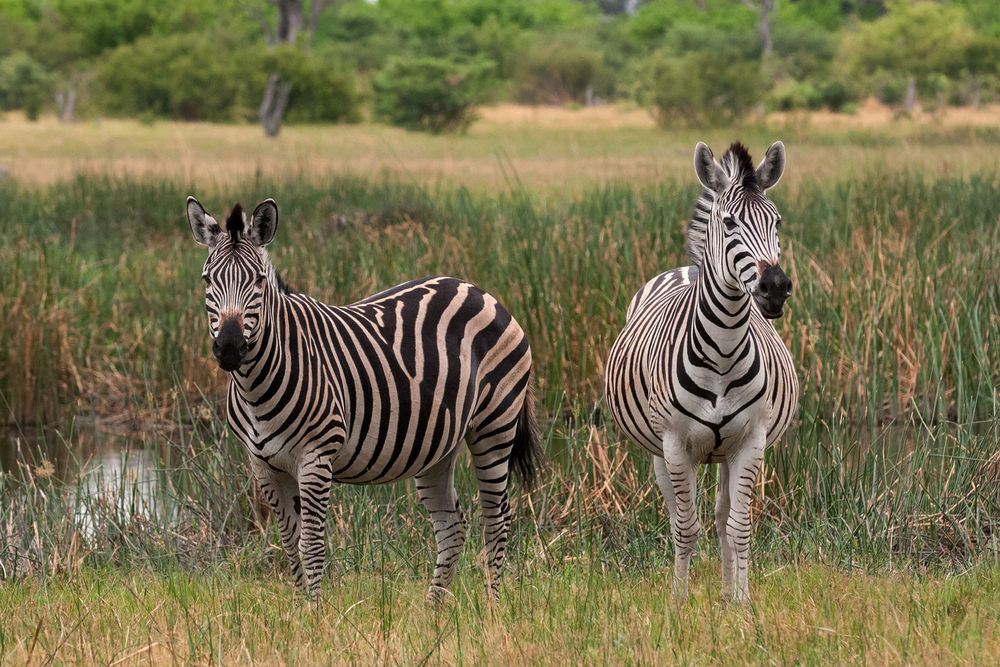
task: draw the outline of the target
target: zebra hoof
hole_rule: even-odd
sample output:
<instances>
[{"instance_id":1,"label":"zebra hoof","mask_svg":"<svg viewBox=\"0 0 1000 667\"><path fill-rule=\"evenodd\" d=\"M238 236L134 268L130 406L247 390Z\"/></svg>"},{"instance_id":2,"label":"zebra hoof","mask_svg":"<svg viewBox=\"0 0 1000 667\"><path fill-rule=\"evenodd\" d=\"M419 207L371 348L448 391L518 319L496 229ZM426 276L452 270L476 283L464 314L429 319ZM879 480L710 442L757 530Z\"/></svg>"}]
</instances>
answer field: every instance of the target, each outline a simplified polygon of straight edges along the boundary
<instances>
[{"instance_id":1,"label":"zebra hoof","mask_svg":"<svg viewBox=\"0 0 1000 667\"><path fill-rule=\"evenodd\" d=\"M427 604L432 606L439 607L455 600L455 597L453 593L447 589L436 585L431 585L428 590L426 597Z\"/></svg>"}]
</instances>

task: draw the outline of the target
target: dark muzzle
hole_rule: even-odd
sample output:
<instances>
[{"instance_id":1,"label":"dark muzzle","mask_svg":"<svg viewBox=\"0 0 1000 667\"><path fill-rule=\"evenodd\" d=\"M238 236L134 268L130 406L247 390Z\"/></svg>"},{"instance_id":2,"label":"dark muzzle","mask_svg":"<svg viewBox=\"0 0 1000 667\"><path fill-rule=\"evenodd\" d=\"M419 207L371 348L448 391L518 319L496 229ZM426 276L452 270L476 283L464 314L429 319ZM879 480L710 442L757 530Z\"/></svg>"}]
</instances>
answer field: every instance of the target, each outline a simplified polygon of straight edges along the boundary
<instances>
[{"instance_id":1,"label":"dark muzzle","mask_svg":"<svg viewBox=\"0 0 1000 667\"><path fill-rule=\"evenodd\" d=\"M792 282L779 266L767 264L762 271L756 288L753 295L756 303L764 317L770 319L782 317L784 304L792 292Z\"/></svg>"},{"instance_id":2,"label":"dark muzzle","mask_svg":"<svg viewBox=\"0 0 1000 667\"><path fill-rule=\"evenodd\" d=\"M248 353L248 343L243 334L240 318L234 317L224 319L213 344L213 353L222 369L228 372L236 371L240 366Z\"/></svg>"}]
</instances>

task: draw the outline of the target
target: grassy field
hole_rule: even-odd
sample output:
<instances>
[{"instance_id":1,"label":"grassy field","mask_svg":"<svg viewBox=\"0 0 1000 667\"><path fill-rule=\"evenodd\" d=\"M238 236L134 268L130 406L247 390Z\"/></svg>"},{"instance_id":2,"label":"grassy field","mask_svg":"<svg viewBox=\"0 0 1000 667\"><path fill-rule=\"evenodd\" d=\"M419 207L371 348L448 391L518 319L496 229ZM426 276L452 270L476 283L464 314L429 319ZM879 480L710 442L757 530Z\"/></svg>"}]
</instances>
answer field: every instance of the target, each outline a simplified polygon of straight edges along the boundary
<instances>
[{"instance_id":1,"label":"grassy field","mask_svg":"<svg viewBox=\"0 0 1000 667\"><path fill-rule=\"evenodd\" d=\"M690 182L693 146L699 139L721 147L738 136L760 152L778 137L790 145L789 165L782 188L790 193L805 181L821 178L841 179L878 168L936 175L964 175L999 164L995 148L1000 132L1000 107L949 110L895 121L890 110L871 104L854 115L824 114L773 114L757 124L734 130L659 130L646 111L607 107L573 110L503 106L483 109L478 120L464 136L430 136L367 123L355 126L286 126L279 141L267 140L258 126L158 122L151 125L129 120L100 119L65 126L50 118L32 124L11 113L0 125L0 162L14 179L27 184L52 184L85 172L156 181L167 179L208 187L236 187L260 174L319 180L336 175L389 176L403 181L497 191L521 187L551 193L581 192L594 185L613 181L645 185L675 178Z\"/></svg>"},{"instance_id":2,"label":"grassy field","mask_svg":"<svg viewBox=\"0 0 1000 667\"><path fill-rule=\"evenodd\" d=\"M342 576L317 609L305 610L283 582L267 581L226 567L203 573L106 570L84 570L71 578L20 586L0 583L0 611L7 620L0 632L0 649L11 664L332 664L708 664L992 664L1000 650L1000 569L980 568L959 577L932 579L897 573L877 576L850 574L815 565L765 567L753 582L758 598L750 609L729 608L717 601L715 568L696 567L691 601L677 608L664 596L662 583L670 579L667 569L604 572L569 563L520 579L499 608L484 604L478 573L458 578L456 597L436 610L425 607L422 587L394 570Z\"/></svg>"},{"instance_id":3,"label":"grassy field","mask_svg":"<svg viewBox=\"0 0 1000 667\"><path fill-rule=\"evenodd\" d=\"M783 264L797 286L786 316L776 323L798 365L803 395L798 423L769 454L755 505L753 609L734 610L717 603L718 556L706 528L691 604L676 610L666 602L671 555L666 518L646 460L609 428L599 392L603 362L634 289L661 270L686 263L682 232L696 194L689 156L698 133L657 131L639 112L542 111L490 109L466 137L423 137L377 127L289 128L278 143L257 138L257 128L115 122L76 126L0 124L38 133L17 141L0 132L0 160L15 178L0 181L0 262L9 276L0 289L0 420L8 425L0 455L0 619L0 663L324 662L525 662L982 664L997 656L1000 536L1000 152L1000 135L988 117L921 118L895 126L872 116L777 119L740 133L758 154L777 137L789 144L788 177L772 194L783 215ZM413 276L442 273L473 279L498 296L525 328L534 349L549 470L539 489L514 499L517 517L504 598L498 610L485 607L477 561L482 539L469 544L455 602L435 615L421 605L431 566L432 531L409 485L336 489L330 512L331 571L322 608L304 614L283 579L287 567L244 471L244 456L220 419L225 376L211 364L199 274L204 252L191 239L182 208L189 192L219 215L233 205L275 196L282 218L271 256L293 287L340 304ZM713 470L702 472L701 525L711 526ZM459 490L471 507L475 482L461 464ZM718 153L734 136L708 133Z\"/></svg>"}]
</instances>

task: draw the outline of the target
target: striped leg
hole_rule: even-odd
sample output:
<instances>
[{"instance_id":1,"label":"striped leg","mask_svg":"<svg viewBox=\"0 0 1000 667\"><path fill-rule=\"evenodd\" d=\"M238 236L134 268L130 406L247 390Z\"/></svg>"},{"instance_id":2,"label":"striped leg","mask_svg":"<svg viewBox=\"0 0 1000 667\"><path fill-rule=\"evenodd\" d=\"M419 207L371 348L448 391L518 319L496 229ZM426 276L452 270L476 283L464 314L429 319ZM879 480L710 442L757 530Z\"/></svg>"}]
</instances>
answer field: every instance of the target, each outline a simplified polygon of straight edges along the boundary
<instances>
[{"instance_id":1,"label":"striped leg","mask_svg":"<svg viewBox=\"0 0 1000 667\"><path fill-rule=\"evenodd\" d=\"M510 443L514 435L516 421L506 429L482 437L471 445L477 478L484 534L487 571L487 583L493 602L499 602L500 586L511 520L511 510L508 496Z\"/></svg>"},{"instance_id":2,"label":"striped leg","mask_svg":"<svg viewBox=\"0 0 1000 667\"><path fill-rule=\"evenodd\" d=\"M730 514L729 463L724 461L719 464L719 473L715 513L716 531L719 542L722 564L722 598L731 599L733 594L735 555L732 545L727 535L727 524Z\"/></svg>"},{"instance_id":3,"label":"striped leg","mask_svg":"<svg viewBox=\"0 0 1000 667\"><path fill-rule=\"evenodd\" d=\"M305 586L307 597L311 600L316 600L321 590L325 566L325 537L327 510L329 505L332 482L331 464L328 457L317 455L306 457L299 465L298 485L301 497L301 533L298 546L299 555L305 574Z\"/></svg>"},{"instance_id":4,"label":"striped leg","mask_svg":"<svg viewBox=\"0 0 1000 667\"><path fill-rule=\"evenodd\" d=\"M454 487L454 470L458 452L458 448L415 479L418 497L428 510L434 528L437 551L436 563L432 582L427 594L427 601L438 602L444 598L453 579L455 565L463 550L467 528L467 521L460 506Z\"/></svg>"},{"instance_id":5,"label":"striped leg","mask_svg":"<svg viewBox=\"0 0 1000 667\"><path fill-rule=\"evenodd\" d=\"M304 587L304 574L299 553L300 526L298 485L289 474L273 470L262 461L251 459L251 469L261 494L268 503L278 524L283 548L290 562L295 583L300 589Z\"/></svg>"},{"instance_id":6,"label":"striped leg","mask_svg":"<svg viewBox=\"0 0 1000 667\"><path fill-rule=\"evenodd\" d=\"M749 601L748 586L748 559L751 530L750 517L750 508L754 484L763 462L765 442L763 432L749 437L744 446L737 451L730 461L729 489L731 506L727 523L727 536L735 557L732 597L734 601L744 603Z\"/></svg>"},{"instance_id":7,"label":"striped leg","mask_svg":"<svg viewBox=\"0 0 1000 667\"><path fill-rule=\"evenodd\" d=\"M673 499L673 510L671 514L671 532L675 550L675 567L673 589L675 599L681 601L687 598L689 566L700 532L700 528L696 508L696 469L682 443L669 433L664 438L664 455L663 462L665 475L658 475L658 479L664 479L663 485L669 485ZM668 497L668 509L671 504Z\"/></svg>"}]
</instances>

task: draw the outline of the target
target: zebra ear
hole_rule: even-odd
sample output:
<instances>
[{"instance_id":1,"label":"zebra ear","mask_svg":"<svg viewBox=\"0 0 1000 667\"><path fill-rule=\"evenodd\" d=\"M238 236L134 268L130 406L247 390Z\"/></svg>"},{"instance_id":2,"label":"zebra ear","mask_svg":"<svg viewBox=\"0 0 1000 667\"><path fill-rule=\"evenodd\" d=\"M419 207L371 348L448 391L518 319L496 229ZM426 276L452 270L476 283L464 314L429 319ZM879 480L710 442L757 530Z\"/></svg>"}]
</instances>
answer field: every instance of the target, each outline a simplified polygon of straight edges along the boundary
<instances>
[{"instance_id":1,"label":"zebra ear","mask_svg":"<svg viewBox=\"0 0 1000 667\"><path fill-rule=\"evenodd\" d=\"M766 191L776 185L781 180L785 165L785 149L782 141L777 141L770 146L757 169L756 174L758 182L762 190Z\"/></svg>"},{"instance_id":2,"label":"zebra ear","mask_svg":"<svg viewBox=\"0 0 1000 667\"><path fill-rule=\"evenodd\" d=\"M694 165L697 177L704 188L714 193L722 193L729 185L729 181L723 169L715 159L711 150L704 142L700 142L696 145L694 157Z\"/></svg>"},{"instance_id":3,"label":"zebra ear","mask_svg":"<svg viewBox=\"0 0 1000 667\"><path fill-rule=\"evenodd\" d=\"M192 196L188 196L186 206L187 214L190 227L195 240L199 244L212 248L217 244L223 235L223 231L215 219L207 213L202 205Z\"/></svg>"},{"instance_id":4,"label":"zebra ear","mask_svg":"<svg viewBox=\"0 0 1000 667\"><path fill-rule=\"evenodd\" d=\"M262 247L268 245L272 240L275 234L278 222L278 211L277 206L273 199L270 198L258 204L253 213L250 227L249 238L253 244Z\"/></svg>"}]
</instances>

